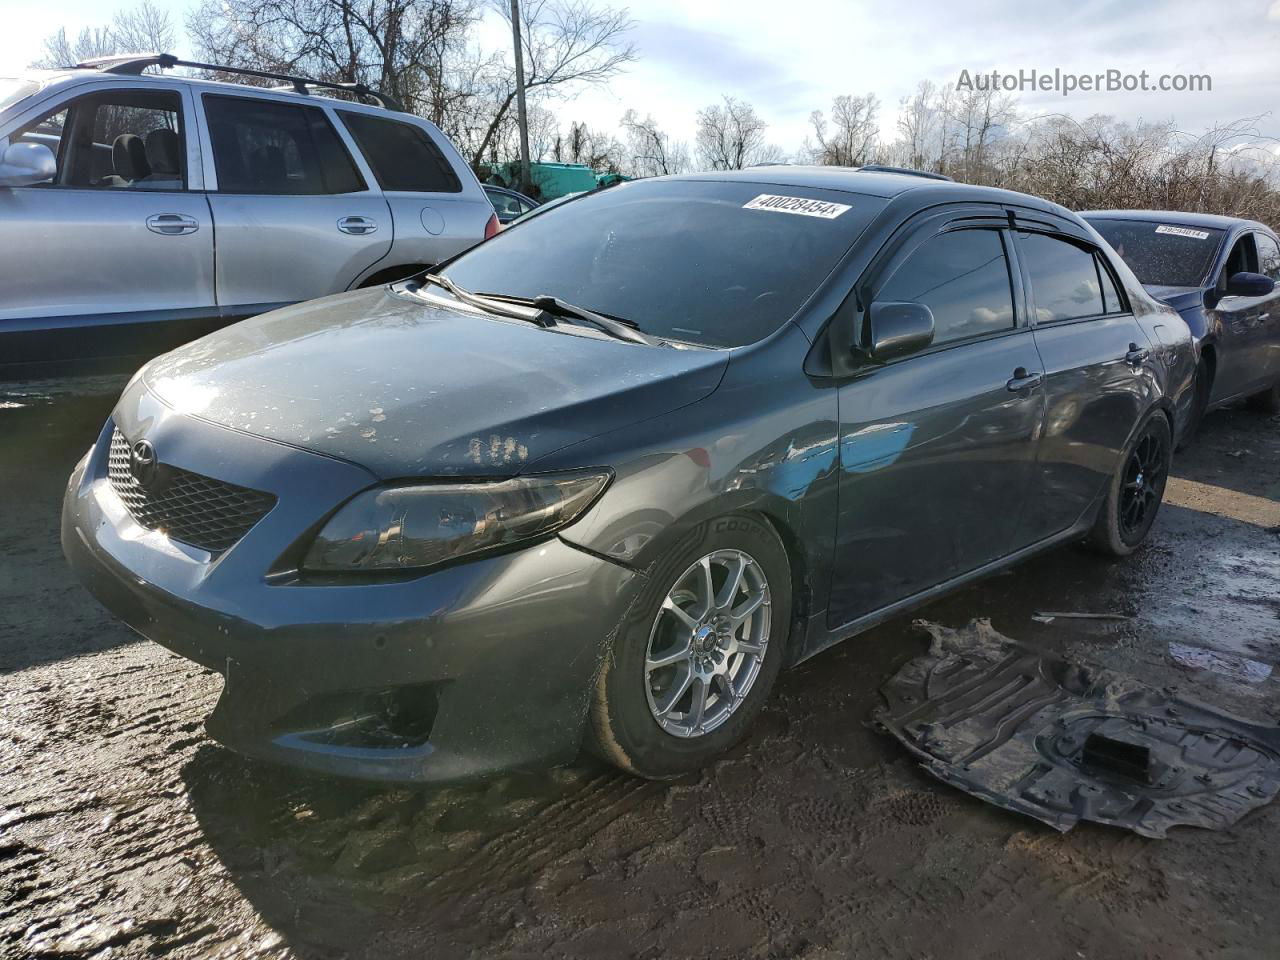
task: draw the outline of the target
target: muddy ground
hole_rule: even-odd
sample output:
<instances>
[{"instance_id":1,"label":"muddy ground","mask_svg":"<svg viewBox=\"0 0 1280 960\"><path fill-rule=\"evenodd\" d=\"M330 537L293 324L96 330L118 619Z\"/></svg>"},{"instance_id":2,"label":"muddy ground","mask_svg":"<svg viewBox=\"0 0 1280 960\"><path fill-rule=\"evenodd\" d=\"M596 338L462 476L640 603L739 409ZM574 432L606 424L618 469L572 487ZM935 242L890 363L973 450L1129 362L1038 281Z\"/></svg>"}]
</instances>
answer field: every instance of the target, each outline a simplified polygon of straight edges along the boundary
<instances>
[{"instance_id":1,"label":"muddy ground","mask_svg":"<svg viewBox=\"0 0 1280 960\"><path fill-rule=\"evenodd\" d=\"M0 385L0 794L0 957L526 957L1261 958L1280 953L1280 806L1263 807L1225 834L1183 829L1162 843L1087 824L1064 836L961 794L921 774L896 743L864 726L881 680L926 643L907 616L821 656L783 678L771 705L747 742L702 776L667 785L640 782L591 764L448 789L390 790L313 780L239 758L206 739L201 729L221 680L137 637L105 615L73 581L60 556L55 529L62 483L106 417L119 381ZM987 616L1006 635L1096 661L1267 722L1280 722L1274 665L1280 664L1280 421L1236 408L1209 417L1200 444L1180 459L1149 548L1128 562L1109 565L1074 547L1059 550L916 613L950 626ZM1123 622L1032 621L1043 610L1125 613Z\"/></svg>"}]
</instances>

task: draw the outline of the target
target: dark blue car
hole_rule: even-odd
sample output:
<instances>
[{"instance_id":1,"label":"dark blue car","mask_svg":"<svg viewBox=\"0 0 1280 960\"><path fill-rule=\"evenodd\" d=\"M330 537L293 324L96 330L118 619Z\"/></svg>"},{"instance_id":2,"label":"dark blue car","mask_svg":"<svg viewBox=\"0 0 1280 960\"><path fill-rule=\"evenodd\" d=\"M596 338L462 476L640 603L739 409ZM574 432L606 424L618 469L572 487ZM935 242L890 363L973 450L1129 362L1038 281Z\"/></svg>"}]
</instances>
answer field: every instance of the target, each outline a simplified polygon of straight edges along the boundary
<instances>
[{"instance_id":1,"label":"dark blue car","mask_svg":"<svg viewBox=\"0 0 1280 960\"><path fill-rule=\"evenodd\" d=\"M1251 405L1270 413L1280 413L1280 289L1280 241L1269 227L1254 221L1203 214L1156 211L1110 210L1088 212L1081 215L1113 246L1152 295L1178 309L1199 344L1201 357L1197 373L1196 408L1183 440L1191 438L1204 412L1238 398L1249 398Z\"/></svg>"},{"instance_id":2,"label":"dark blue car","mask_svg":"<svg viewBox=\"0 0 1280 960\"><path fill-rule=\"evenodd\" d=\"M1110 247L1074 213L1035 197L896 173L782 166L619 184L528 217L464 254L413 279L266 313L151 361L130 384L67 487L61 540L72 565L101 601L138 631L228 678L207 730L236 750L317 770L385 780L438 781L573 759L581 747L647 778L678 776L713 760L745 733L781 670L890 617L1052 546L1085 539L1113 557L1138 549L1157 517L1173 446L1189 411L1196 357L1188 328L1173 309L1152 299Z\"/></svg>"}]
</instances>

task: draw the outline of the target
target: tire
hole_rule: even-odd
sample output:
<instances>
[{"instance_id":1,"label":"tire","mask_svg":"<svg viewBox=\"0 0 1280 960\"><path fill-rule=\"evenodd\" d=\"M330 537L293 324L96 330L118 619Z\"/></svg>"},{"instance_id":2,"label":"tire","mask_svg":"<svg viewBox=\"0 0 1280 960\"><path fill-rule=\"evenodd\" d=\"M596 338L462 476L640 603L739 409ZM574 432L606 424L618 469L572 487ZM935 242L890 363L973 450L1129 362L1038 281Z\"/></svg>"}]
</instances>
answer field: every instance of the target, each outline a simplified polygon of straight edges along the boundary
<instances>
[{"instance_id":1,"label":"tire","mask_svg":"<svg viewBox=\"0 0 1280 960\"><path fill-rule=\"evenodd\" d=\"M626 771L648 779L666 779L696 771L740 740L764 705L784 659L791 617L791 571L785 547L768 523L750 515L732 514L699 524L657 563L622 625L597 679L586 746L599 757ZM713 602L708 605L704 565L710 569ZM741 565L732 598L727 582ZM704 708L698 713L695 696L705 689ZM757 604L747 618L733 622L752 604Z\"/></svg>"},{"instance_id":2,"label":"tire","mask_svg":"<svg viewBox=\"0 0 1280 960\"><path fill-rule=\"evenodd\" d=\"M1267 389L1249 397L1247 401L1249 408L1268 414L1280 414L1280 382Z\"/></svg>"},{"instance_id":3,"label":"tire","mask_svg":"<svg viewBox=\"0 0 1280 960\"><path fill-rule=\"evenodd\" d=\"M1159 509L1167 481L1171 459L1171 433L1168 420L1162 412L1154 411L1142 424L1128 445L1112 479L1089 539L1095 550L1109 556L1122 557L1131 554L1144 542Z\"/></svg>"},{"instance_id":4,"label":"tire","mask_svg":"<svg viewBox=\"0 0 1280 960\"><path fill-rule=\"evenodd\" d=\"M1195 375L1193 404L1183 431L1177 446L1178 451L1186 450L1193 443L1201 425L1207 409L1211 390L1211 373L1208 365L1203 359L1199 361Z\"/></svg>"}]
</instances>

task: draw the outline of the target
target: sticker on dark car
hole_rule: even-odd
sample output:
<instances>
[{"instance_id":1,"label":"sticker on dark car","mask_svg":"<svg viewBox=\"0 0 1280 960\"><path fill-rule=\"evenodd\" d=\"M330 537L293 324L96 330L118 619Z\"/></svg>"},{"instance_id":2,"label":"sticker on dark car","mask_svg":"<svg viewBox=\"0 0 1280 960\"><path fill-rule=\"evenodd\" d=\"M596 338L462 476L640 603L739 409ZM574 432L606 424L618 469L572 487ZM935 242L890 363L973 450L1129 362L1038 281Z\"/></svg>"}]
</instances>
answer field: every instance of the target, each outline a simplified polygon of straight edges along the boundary
<instances>
[{"instance_id":1,"label":"sticker on dark car","mask_svg":"<svg viewBox=\"0 0 1280 960\"><path fill-rule=\"evenodd\" d=\"M850 209L849 205L807 198L777 195L761 194L744 205L744 209L775 211L830 219L834 219Z\"/></svg>"},{"instance_id":2,"label":"sticker on dark car","mask_svg":"<svg viewBox=\"0 0 1280 960\"><path fill-rule=\"evenodd\" d=\"M1156 227L1155 233L1160 234L1174 235L1199 240L1205 240L1210 238L1211 234L1206 231L1198 230L1184 227L1165 225L1161 225Z\"/></svg>"}]
</instances>

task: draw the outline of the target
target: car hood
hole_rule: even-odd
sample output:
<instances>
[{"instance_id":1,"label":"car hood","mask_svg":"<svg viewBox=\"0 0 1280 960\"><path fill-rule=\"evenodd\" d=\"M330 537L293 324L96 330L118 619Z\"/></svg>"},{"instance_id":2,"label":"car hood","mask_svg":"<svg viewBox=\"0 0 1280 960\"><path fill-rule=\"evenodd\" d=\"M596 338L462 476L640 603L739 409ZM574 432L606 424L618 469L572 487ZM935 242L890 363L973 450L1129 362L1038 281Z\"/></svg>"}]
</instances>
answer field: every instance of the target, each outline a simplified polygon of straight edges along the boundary
<instances>
[{"instance_id":1,"label":"car hood","mask_svg":"<svg viewBox=\"0 0 1280 960\"><path fill-rule=\"evenodd\" d=\"M514 475L558 448L674 410L703 398L717 387L729 359L725 351L647 346L549 331L522 321L497 319L379 289L337 295L264 314L226 328L153 360L140 375L144 385L174 410L232 428L357 463L384 479L449 475Z\"/></svg>"},{"instance_id":2,"label":"car hood","mask_svg":"<svg viewBox=\"0 0 1280 960\"><path fill-rule=\"evenodd\" d=\"M1199 287L1156 285L1144 285L1145 290L1154 298L1171 306L1179 312L1189 307L1203 304L1203 290Z\"/></svg>"}]
</instances>

